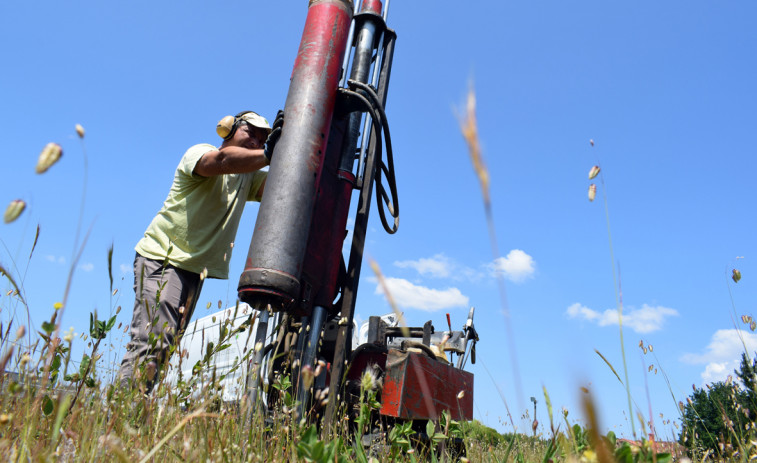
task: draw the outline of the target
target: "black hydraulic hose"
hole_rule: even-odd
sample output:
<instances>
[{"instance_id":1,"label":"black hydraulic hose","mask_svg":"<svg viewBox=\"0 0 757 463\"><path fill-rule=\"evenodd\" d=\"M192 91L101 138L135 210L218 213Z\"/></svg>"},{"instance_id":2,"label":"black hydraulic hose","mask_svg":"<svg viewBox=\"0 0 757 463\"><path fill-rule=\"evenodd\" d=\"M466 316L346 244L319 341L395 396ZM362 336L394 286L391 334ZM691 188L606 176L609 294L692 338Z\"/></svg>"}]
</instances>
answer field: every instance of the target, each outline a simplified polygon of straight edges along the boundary
<instances>
[{"instance_id":1,"label":"black hydraulic hose","mask_svg":"<svg viewBox=\"0 0 757 463\"><path fill-rule=\"evenodd\" d=\"M380 99L373 88L369 85L358 81L349 80L347 85L358 88L364 92L370 100L371 114L374 121L374 126L379 122L386 142L386 150L387 164L386 166L380 158L375 181L377 192L377 205L382 223L385 230L390 234L394 233L398 230L399 214L399 206L393 158L393 153L390 133L386 116L383 106ZM383 172L387 179L392 200L391 202L381 181L381 173ZM394 220L394 224L390 227L387 221L384 207L384 203L389 208L389 212ZM374 117L374 112L378 112L380 119Z\"/></svg>"},{"instance_id":2,"label":"black hydraulic hose","mask_svg":"<svg viewBox=\"0 0 757 463\"><path fill-rule=\"evenodd\" d=\"M434 360L438 360L436 355L432 349L428 346L420 342L412 341L404 340L406 341L402 341L401 346L403 350L407 350L411 348L416 348L421 350Z\"/></svg>"}]
</instances>

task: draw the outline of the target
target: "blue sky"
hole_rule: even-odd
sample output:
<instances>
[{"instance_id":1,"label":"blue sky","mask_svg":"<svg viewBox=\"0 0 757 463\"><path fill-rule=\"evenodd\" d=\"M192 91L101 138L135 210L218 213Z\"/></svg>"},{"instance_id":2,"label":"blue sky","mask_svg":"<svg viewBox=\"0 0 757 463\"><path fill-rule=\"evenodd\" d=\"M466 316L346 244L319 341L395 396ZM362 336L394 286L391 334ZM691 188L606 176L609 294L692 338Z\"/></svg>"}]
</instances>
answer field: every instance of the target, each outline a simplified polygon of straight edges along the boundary
<instances>
[{"instance_id":1,"label":"blue sky","mask_svg":"<svg viewBox=\"0 0 757 463\"><path fill-rule=\"evenodd\" d=\"M461 326L472 305L481 339L476 366L475 418L502 431L512 431L505 402L519 430L529 430L530 396L538 400L538 421L548 424L542 387L548 390L556 413L566 407L571 420L581 419L582 386L594 394L605 429L631 435L626 391L595 350L600 351L624 378L613 268L622 289L625 351L632 398L647 421L652 414L660 437L675 435L676 405L696 387L730 374L745 346L754 354L757 339L738 319L755 312L755 215L750 205L755 193L755 111L755 2L672 1L668 2L478 2L462 4L392 0L388 22L398 35L387 108L394 149L401 210L400 232L386 236L374 208L365 253L379 264L395 297L413 326L431 319L440 330L449 311L454 326ZM166 196L177 162L186 148L200 142L219 143L213 127L222 116L250 108L272 118L283 104L307 9L306 2L230 2L223 8L204 2L4 2L0 7L0 79L3 176L0 205L21 198L29 205L17 222L1 225L0 262L21 280L37 327L62 297L71 263L84 182L84 155L73 126L80 123L86 130L88 173L82 233L92 230L78 262L62 326L86 331L89 312L109 313L122 304L119 322L130 322L133 248ZM479 135L491 179L492 208L501 256L498 267L492 254L480 190L456 118L472 81L476 92ZM231 280L206 283L196 317L206 315L205 303L232 305L258 207L252 203L246 210L231 263ZM368 267L364 266L357 311L361 319L390 310ZM39 151L51 140L63 145L64 157L43 176L33 173ZM593 203L587 200L588 171L599 163L604 181ZM22 307L6 294L10 286L3 281L0 301L4 321ZM112 242L116 296L110 293L105 255ZM505 281L507 308L501 305L494 272L499 268ZM113 362L118 361L125 338L113 337ZM37 223L42 231L32 258L28 259ZM744 278L736 285L729 278L733 267L741 269ZM654 349L644 356L640 341Z\"/></svg>"}]
</instances>

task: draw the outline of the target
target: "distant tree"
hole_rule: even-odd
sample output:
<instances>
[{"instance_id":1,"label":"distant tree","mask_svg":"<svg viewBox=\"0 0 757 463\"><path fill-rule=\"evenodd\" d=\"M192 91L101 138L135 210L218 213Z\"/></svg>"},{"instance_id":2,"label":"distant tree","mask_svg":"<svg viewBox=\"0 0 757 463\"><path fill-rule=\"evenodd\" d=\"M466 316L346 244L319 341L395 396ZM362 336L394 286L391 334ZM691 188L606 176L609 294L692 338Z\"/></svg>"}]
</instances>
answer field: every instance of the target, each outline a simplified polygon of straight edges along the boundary
<instances>
[{"instance_id":1,"label":"distant tree","mask_svg":"<svg viewBox=\"0 0 757 463\"><path fill-rule=\"evenodd\" d=\"M716 455L729 456L747 440L746 423L754 423L757 413L757 360L749 360L744 352L739 368L734 371L742 384L731 381L715 383L694 391L683 408L682 429L679 442L688 449L693 456L700 455L709 450Z\"/></svg>"},{"instance_id":2,"label":"distant tree","mask_svg":"<svg viewBox=\"0 0 757 463\"><path fill-rule=\"evenodd\" d=\"M475 420L468 422L463 422L462 426L465 434L468 438L493 446L497 446L506 439L505 437L494 429L483 424L479 420Z\"/></svg>"},{"instance_id":3,"label":"distant tree","mask_svg":"<svg viewBox=\"0 0 757 463\"><path fill-rule=\"evenodd\" d=\"M736 375L741 381L746 399L745 405L747 414L753 423L757 417L757 361L754 357L750 360L744 352L743 352L739 369L735 370Z\"/></svg>"}]
</instances>

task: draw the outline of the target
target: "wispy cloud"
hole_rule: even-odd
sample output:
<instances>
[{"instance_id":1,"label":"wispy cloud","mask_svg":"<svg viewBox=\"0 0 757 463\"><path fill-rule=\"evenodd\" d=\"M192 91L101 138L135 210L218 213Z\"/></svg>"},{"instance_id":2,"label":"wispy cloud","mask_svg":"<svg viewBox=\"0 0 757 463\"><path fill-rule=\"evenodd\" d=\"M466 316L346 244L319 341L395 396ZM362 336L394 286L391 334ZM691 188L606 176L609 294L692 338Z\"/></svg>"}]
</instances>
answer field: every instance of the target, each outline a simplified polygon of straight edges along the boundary
<instances>
[{"instance_id":1,"label":"wispy cloud","mask_svg":"<svg viewBox=\"0 0 757 463\"><path fill-rule=\"evenodd\" d=\"M469 298L461 293L458 288L434 289L422 286L416 285L407 280L398 278L385 278L385 284L398 306L405 309L416 309L426 311L434 311L460 307L467 307L469 302ZM374 294L383 294L382 287L378 284Z\"/></svg>"},{"instance_id":2,"label":"wispy cloud","mask_svg":"<svg viewBox=\"0 0 757 463\"><path fill-rule=\"evenodd\" d=\"M82 270L86 272L89 272L93 270L94 268L94 264L92 263L84 263L78 266Z\"/></svg>"},{"instance_id":3,"label":"wispy cloud","mask_svg":"<svg viewBox=\"0 0 757 463\"><path fill-rule=\"evenodd\" d=\"M50 262L60 264L65 264L66 259L62 256L47 255L46 254L45 259Z\"/></svg>"},{"instance_id":4,"label":"wispy cloud","mask_svg":"<svg viewBox=\"0 0 757 463\"><path fill-rule=\"evenodd\" d=\"M706 369L700 374L704 384L725 380L730 375L739 367L742 354L746 348L748 352L757 352L757 334L746 331L739 331L735 329L721 329L714 333L704 353L700 354L689 353L681 357L681 361L691 364L704 364Z\"/></svg>"},{"instance_id":5,"label":"wispy cloud","mask_svg":"<svg viewBox=\"0 0 757 463\"><path fill-rule=\"evenodd\" d=\"M675 309L659 306L651 306L644 304L640 309L630 308L623 311L623 326L629 328L638 333L649 333L661 329L665 322L666 318L680 315ZM592 322L602 326L618 325L619 318L617 309L608 309L602 312L596 311L578 303L576 303L567 308L566 313L569 318L576 318Z\"/></svg>"},{"instance_id":6,"label":"wispy cloud","mask_svg":"<svg viewBox=\"0 0 757 463\"><path fill-rule=\"evenodd\" d=\"M491 272L495 274L501 273L504 278L516 283L520 283L530 278L532 278L535 272L535 263L532 257L520 249L514 249L509 252L507 256L496 259L490 266Z\"/></svg>"},{"instance_id":7,"label":"wispy cloud","mask_svg":"<svg viewBox=\"0 0 757 463\"><path fill-rule=\"evenodd\" d=\"M429 258L423 258L416 260L395 261L394 265L400 268L412 268L422 275L426 275L439 278L443 278L450 277L453 269L456 265L446 256L441 253Z\"/></svg>"}]
</instances>

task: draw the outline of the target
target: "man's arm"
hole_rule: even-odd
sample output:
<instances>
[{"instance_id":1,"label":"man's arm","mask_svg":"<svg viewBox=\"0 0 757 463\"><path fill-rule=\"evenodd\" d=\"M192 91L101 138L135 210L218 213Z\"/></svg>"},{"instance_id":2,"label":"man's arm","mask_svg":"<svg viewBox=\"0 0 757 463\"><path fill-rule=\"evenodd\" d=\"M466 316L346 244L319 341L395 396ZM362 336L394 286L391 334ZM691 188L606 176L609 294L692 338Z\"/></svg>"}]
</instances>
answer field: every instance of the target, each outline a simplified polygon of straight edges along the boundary
<instances>
[{"instance_id":1,"label":"man's arm","mask_svg":"<svg viewBox=\"0 0 757 463\"><path fill-rule=\"evenodd\" d=\"M241 173L254 172L268 165L268 162L263 149L251 149L235 146L228 146L218 150L210 151L202 155L195 166L193 173L205 177L233 173Z\"/></svg>"}]
</instances>

